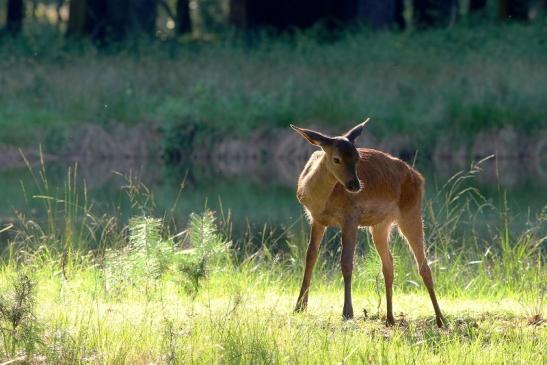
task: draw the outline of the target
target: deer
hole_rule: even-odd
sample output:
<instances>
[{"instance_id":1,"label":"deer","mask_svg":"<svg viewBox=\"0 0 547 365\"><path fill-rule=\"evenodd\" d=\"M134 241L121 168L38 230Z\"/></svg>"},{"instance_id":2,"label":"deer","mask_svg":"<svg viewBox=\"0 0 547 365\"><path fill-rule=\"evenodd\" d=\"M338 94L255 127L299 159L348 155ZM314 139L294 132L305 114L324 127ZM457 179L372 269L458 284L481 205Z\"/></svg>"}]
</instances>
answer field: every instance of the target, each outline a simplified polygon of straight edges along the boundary
<instances>
[{"instance_id":1,"label":"deer","mask_svg":"<svg viewBox=\"0 0 547 365\"><path fill-rule=\"evenodd\" d=\"M291 124L291 128L319 149L310 156L298 179L297 188L297 198L303 206L310 223L310 230L302 284L294 312L301 312L307 309L309 291L313 270L318 257L321 242L327 227L337 227L341 229L341 251L340 262L344 285L343 319L350 319L354 317L351 290L357 235L360 227L368 227L376 250L380 258L382 271L385 283L386 309L386 326L395 325L392 303L394 268L389 246L392 227L397 224L400 232L405 238L414 256L418 271L428 291L435 314L437 327L442 327L444 320L436 297L431 270L426 256L421 206L425 180L419 172L405 162L382 151L366 148L356 148L355 142L370 119L370 117L342 135L333 137L310 129L299 128Z\"/></svg>"}]
</instances>

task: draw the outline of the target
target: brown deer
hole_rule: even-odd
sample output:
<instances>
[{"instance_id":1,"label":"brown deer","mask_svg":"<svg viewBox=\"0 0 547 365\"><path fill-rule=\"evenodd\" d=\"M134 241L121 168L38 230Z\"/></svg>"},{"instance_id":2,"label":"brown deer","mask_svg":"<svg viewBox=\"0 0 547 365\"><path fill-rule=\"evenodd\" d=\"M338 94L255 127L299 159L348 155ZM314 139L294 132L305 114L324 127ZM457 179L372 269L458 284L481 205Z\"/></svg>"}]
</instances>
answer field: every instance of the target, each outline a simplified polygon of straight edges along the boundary
<instances>
[{"instance_id":1,"label":"brown deer","mask_svg":"<svg viewBox=\"0 0 547 365\"><path fill-rule=\"evenodd\" d=\"M351 283L358 227L369 226L375 246L381 259L386 291L387 313L386 320L387 326L395 323L392 307L393 261L389 248L390 231L393 224L397 224L401 233L405 236L414 255L419 272L429 293L435 312L437 326L442 327L443 319L435 294L431 271L426 258L421 210L424 180L420 173L401 160L381 151L364 148L356 148L354 142L361 134L368 119L343 135L336 137L331 137L316 131L290 126L312 144L322 148L312 154L299 177L297 189L297 198L304 207L311 223L310 237L307 250L303 280L295 311L303 311L307 308L308 295L313 269L317 259L320 246L326 227L341 227L342 239L341 266L344 282L345 291L343 313L344 318L349 319L354 315L351 296Z\"/></svg>"}]
</instances>

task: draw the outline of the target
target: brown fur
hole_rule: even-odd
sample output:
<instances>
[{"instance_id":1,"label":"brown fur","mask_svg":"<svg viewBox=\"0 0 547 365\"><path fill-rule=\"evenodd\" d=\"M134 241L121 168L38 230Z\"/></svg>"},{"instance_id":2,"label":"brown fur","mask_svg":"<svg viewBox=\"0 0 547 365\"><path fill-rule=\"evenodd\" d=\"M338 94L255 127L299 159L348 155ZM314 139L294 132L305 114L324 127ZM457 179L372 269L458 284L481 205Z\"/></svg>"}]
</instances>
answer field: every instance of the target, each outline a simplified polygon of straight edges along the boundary
<instances>
[{"instance_id":1,"label":"brown fur","mask_svg":"<svg viewBox=\"0 0 547 365\"><path fill-rule=\"evenodd\" d=\"M361 133L364 123L341 137L329 137L313 131L292 127L314 144L318 145L323 149L312 154L298 180L297 197L304 207L310 219L311 227L310 239L306 259L306 266L302 286L296 308L297 312L306 308L308 297L308 292L314 265L317 259L320 243L326 227L340 227L342 231L342 248L341 263L345 286L344 317L349 318L353 317L353 309L351 301L351 280L358 227L366 226L370 227L374 243L382 262L382 269L386 283L387 323L393 325L392 300L393 262L389 249L389 238L392 225L397 223L402 234L406 237L415 257L419 271L429 292L435 311L438 326L442 326L442 318L433 287L433 282L424 249L421 210L424 180L420 173L401 160L381 151L363 148L356 149L353 145L353 140ZM359 180L360 190L354 189L355 177Z\"/></svg>"},{"instance_id":2,"label":"brown fur","mask_svg":"<svg viewBox=\"0 0 547 365\"><path fill-rule=\"evenodd\" d=\"M357 164L357 175L362 185L362 190L355 194L348 191L321 165L326 156L324 151L317 151L311 156L298 180L297 198L304 206L311 220L328 227L343 226L344 222L350 220L356 220L359 226L371 226L387 221L395 221L401 210L407 210L420 204L423 190L424 179L419 173L404 162L385 153L377 150L360 148L359 153L359 160Z\"/></svg>"}]
</instances>

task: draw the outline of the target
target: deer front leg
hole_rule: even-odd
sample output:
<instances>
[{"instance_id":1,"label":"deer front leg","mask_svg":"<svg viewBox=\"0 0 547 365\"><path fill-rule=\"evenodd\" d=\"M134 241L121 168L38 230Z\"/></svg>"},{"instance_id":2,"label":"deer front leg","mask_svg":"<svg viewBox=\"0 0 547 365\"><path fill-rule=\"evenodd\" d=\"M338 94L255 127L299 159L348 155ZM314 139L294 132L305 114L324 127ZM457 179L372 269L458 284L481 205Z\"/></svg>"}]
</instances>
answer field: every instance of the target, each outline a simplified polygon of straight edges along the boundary
<instances>
[{"instance_id":1,"label":"deer front leg","mask_svg":"<svg viewBox=\"0 0 547 365\"><path fill-rule=\"evenodd\" d=\"M298 298L295 309L296 312L300 312L306 309L308 301L308 294L313 271L318 255L321 241L324 235L325 230L325 226L315 222L311 225L309 242L306 255L305 268L301 289Z\"/></svg>"},{"instance_id":2,"label":"deer front leg","mask_svg":"<svg viewBox=\"0 0 547 365\"><path fill-rule=\"evenodd\" d=\"M342 229L342 243L341 266L344 282L344 298L343 317L346 319L350 319L354 317L351 294L351 285L355 251L357 234L357 226L353 224L347 224Z\"/></svg>"}]
</instances>

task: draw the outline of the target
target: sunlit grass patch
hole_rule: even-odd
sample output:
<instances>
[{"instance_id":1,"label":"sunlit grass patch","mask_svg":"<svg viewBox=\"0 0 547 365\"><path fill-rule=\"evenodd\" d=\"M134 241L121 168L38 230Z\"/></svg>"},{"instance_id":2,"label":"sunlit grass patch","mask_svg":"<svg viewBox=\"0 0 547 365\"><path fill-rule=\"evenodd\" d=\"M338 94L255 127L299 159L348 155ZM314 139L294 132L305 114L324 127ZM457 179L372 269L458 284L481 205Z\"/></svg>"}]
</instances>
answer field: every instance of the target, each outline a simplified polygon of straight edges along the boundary
<instances>
[{"instance_id":1,"label":"sunlit grass patch","mask_svg":"<svg viewBox=\"0 0 547 365\"><path fill-rule=\"evenodd\" d=\"M36 305L37 321L40 325L41 343L35 354L60 363L87 361L94 363L142 363L159 362L234 363L339 362L344 360L357 363L363 361L399 363L417 362L450 363L502 363L506 361L541 364L540 354L547 338L545 324L529 325L526 305L516 297L499 300L486 298L476 299L471 295L439 300L449 326L437 330L427 293L395 293L396 326L385 327L384 308L376 309L375 292L356 292L354 298L357 315L353 321L345 321L341 319L342 286L334 284L321 285L310 294L310 303L307 313L296 314L292 311L297 292L295 284L288 289L277 283L270 283L268 288L259 286L242 291L235 281L242 280L229 272L217 275L215 279L205 283L196 297L189 296L170 282L159 282L153 293L144 293L137 287L113 301L102 289L103 282L99 274L74 273L68 281L60 276L37 272L38 301ZM316 275L315 282L323 281L322 275ZM248 277L258 274L247 272Z\"/></svg>"},{"instance_id":2,"label":"sunlit grass patch","mask_svg":"<svg viewBox=\"0 0 547 365\"><path fill-rule=\"evenodd\" d=\"M191 300L187 297L174 295L172 291L165 291L165 297L152 301L135 298L120 303L88 302L75 302L69 307L60 304L51 306L41 320L53 328L62 352L57 354L60 361L67 352L96 362L121 363L143 363L150 361L185 363L189 362L206 363L272 363L301 362L306 363L347 361L357 363L364 361L399 363L417 362L440 363L501 363L506 362L541 363L540 351L547 338L546 326L529 325L523 311L514 300L498 302L462 298L441 302L448 321L448 327L437 330L426 295L404 294L399 297L401 303L408 303L398 306L395 327L386 327L382 316L360 314L352 321L343 321L340 314L340 288L331 288L315 294L307 313L293 314L292 307L297 291L279 295L280 288L248 295L238 301L235 293L228 291L221 294L207 283L199 297ZM356 304L363 302L366 295L358 294L355 299ZM215 293L214 300L207 293Z\"/></svg>"},{"instance_id":3,"label":"sunlit grass patch","mask_svg":"<svg viewBox=\"0 0 547 365\"><path fill-rule=\"evenodd\" d=\"M37 268L34 273L36 293L36 330L40 340L32 356L60 363L86 362L95 363L266 363L369 362L379 363L503 363L510 362L540 364L543 345L547 339L547 327L544 322L530 324L529 309L533 302L524 301L519 290L504 298L482 296L478 298L470 292L440 298L440 304L447 321L446 328L437 329L430 301L424 289L415 291L396 290L394 300L396 325L386 328L383 303L378 301L376 290L364 289L354 291L355 320L344 321L341 315L343 287L340 282L326 280L322 271L314 276L308 312L293 314L299 276L280 281L269 278L276 273L265 266L254 270L238 269L220 270L212 274L203 284L196 295L191 295L170 278L160 279L151 287L129 287L121 296L111 297L104 287L104 279L98 266L74 270L67 279L52 267ZM1 277L3 282L16 273L17 267L7 267Z\"/></svg>"}]
</instances>

